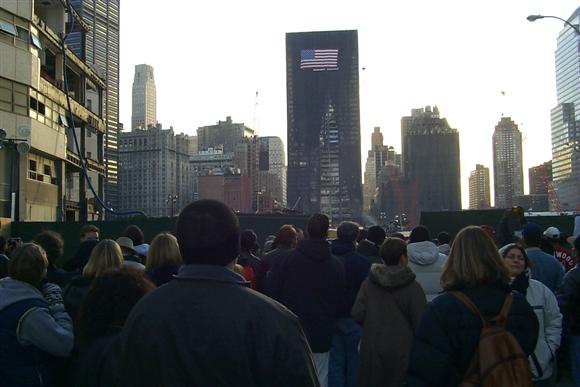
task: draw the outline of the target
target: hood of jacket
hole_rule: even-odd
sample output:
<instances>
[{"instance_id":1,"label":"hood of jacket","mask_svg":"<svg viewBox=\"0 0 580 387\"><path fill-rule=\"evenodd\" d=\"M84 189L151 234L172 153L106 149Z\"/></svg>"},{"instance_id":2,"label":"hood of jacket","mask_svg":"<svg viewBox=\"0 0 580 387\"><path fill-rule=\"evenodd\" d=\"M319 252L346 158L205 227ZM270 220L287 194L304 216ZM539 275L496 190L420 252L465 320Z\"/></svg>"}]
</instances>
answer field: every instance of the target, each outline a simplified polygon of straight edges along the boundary
<instances>
[{"instance_id":1,"label":"hood of jacket","mask_svg":"<svg viewBox=\"0 0 580 387\"><path fill-rule=\"evenodd\" d=\"M438 246L438 249L440 253L445 255L449 255L450 251L450 245L448 244L442 244Z\"/></svg>"},{"instance_id":2,"label":"hood of jacket","mask_svg":"<svg viewBox=\"0 0 580 387\"><path fill-rule=\"evenodd\" d=\"M331 258L330 242L323 240L302 240L298 242L296 249L298 251L309 259L316 261L323 261Z\"/></svg>"},{"instance_id":3,"label":"hood of jacket","mask_svg":"<svg viewBox=\"0 0 580 387\"><path fill-rule=\"evenodd\" d=\"M44 299L41 292L30 284L7 277L0 280L0 311L17 302L28 299Z\"/></svg>"},{"instance_id":4,"label":"hood of jacket","mask_svg":"<svg viewBox=\"0 0 580 387\"><path fill-rule=\"evenodd\" d=\"M355 251L355 245L351 242L347 242L343 241L336 239L338 240L333 240L331 243L331 250L332 254L342 256Z\"/></svg>"},{"instance_id":5,"label":"hood of jacket","mask_svg":"<svg viewBox=\"0 0 580 387\"><path fill-rule=\"evenodd\" d=\"M396 288L406 286L414 280L416 276L408 266L403 267L399 266L389 266L382 264L372 264L369 274L370 280L382 287L387 288Z\"/></svg>"},{"instance_id":6,"label":"hood of jacket","mask_svg":"<svg viewBox=\"0 0 580 387\"><path fill-rule=\"evenodd\" d=\"M438 258L440 253L438 248L433 242L429 241L423 241L421 242L409 243L407 247L408 257L410 261L418 265L429 265L434 263Z\"/></svg>"},{"instance_id":7,"label":"hood of jacket","mask_svg":"<svg viewBox=\"0 0 580 387\"><path fill-rule=\"evenodd\" d=\"M379 256L379 247L374 243L366 239L364 239L358 244L357 248L357 252L358 252L363 255L368 257L371 256Z\"/></svg>"}]
</instances>

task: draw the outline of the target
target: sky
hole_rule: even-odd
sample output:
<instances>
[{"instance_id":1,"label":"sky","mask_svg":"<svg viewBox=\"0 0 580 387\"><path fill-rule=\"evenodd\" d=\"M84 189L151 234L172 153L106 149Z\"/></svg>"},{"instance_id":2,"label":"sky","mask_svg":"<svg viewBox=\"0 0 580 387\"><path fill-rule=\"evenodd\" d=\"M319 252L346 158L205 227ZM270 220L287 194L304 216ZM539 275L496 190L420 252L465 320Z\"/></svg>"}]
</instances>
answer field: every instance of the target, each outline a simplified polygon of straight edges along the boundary
<instances>
[{"instance_id":1,"label":"sky","mask_svg":"<svg viewBox=\"0 0 580 387\"><path fill-rule=\"evenodd\" d=\"M260 136L280 136L286 145L286 100L285 33L292 32L357 29L359 42L362 172L374 127L380 126L387 145L392 145L400 153L400 120L415 108L438 105L441 114L460 135L462 190L462 206L469 206L468 177L477 162L490 168L493 202L492 134L502 115L511 117L523 133L525 192L528 192L528 168L551 160L550 109L556 106L554 55L556 39L564 23L554 19L545 19L530 23L525 18L531 14L552 15L567 19L578 6L577 0L492 0L476 3L463 0L412 0L385 2L361 0L357 1L297 0L289 2L257 0L196 2L185 0L121 0L120 121L129 129L131 121L131 92L135 65L145 63L154 67L157 96L157 120L166 128L172 126L177 133L196 134L197 127L214 124L228 116L255 129Z\"/></svg>"}]
</instances>

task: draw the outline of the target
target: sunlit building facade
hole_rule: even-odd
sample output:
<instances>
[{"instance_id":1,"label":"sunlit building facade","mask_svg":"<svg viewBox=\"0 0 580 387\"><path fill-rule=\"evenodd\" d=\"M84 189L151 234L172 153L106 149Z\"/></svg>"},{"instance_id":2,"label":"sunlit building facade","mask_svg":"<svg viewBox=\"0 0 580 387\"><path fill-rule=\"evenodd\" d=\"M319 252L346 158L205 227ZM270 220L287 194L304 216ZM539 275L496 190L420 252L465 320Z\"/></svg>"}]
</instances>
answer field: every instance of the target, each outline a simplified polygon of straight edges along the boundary
<instances>
[{"instance_id":1,"label":"sunlit building facade","mask_svg":"<svg viewBox=\"0 0 580 387\"><path fill-rule=\"evenodd\" d=\"M157 122L156 113L156 89L154 75L154 70L152 66L145 64L135 65L134 79L132 89L132 119L131 129L146 129L151 126L155 126Z\"/></svg>"},{"instance_id":2,"label":"sunlit building facade","mask_svg":"<svg viewBox=\"0 0 580 387\"><path fill-rule=\"evenodd\" d=\"M103 117L105 81L93 67L70 51L62 52L61 38L73 19L82 35L90 28L73 9L68 19L65 3L60 1L42 1L20 0L16 1L0 1L0 127L5 135L0 152L0 218L12 218L17 221L83 221L99 219L103 213L94 194L102 197L104 193L105 171L103 148L107 129ZM95 192L90 190L82 169L83 163ZM67 107L66 85L71 105L71 112ZM66 66L62 61L66 54Z\"/></svg>"},{"instance_id":3,"label":"sunlit building facade","mask_svg":"<svg viewBox=\"0 0 580 387\"><path fill-rule=\"evenodd\" d=\"M118 158L119 106L119 79L120 57L120 0L70 0L70 2L86 26L86 31L81 33L81 27L78 23L67 39L67 45L96 72L105 80L106 86L102 93L102 97L100 101L101 107L92 107L98 103L97 98L94 92L86 92L86 106L97 111L102 108L103 118L105 122L106 132L104 139L104 151L106 175L105 186L105 198L109 205L115 208L119 207L118 176Z\"/></svg>"},{"instance_id":4,"label":"sunlit building facade","mask_svg":"<svg viewBox=\"0 0 580 387\"><path fill-rule=\"evenodd\" d=\"M491 207L490 192L490 173L489 168L479 164L476 164L476 169L471 172L469 178L469 209L483 209Z\"/></svg>"},{"instance_id":5,"label":"sunlit building facade","mask_svg":"<svg viewBox=\"0 0 580 387\"><path fill-rule=\"evenodd\" d=\"M515 205L514 197L519 196L524 194L523 164L522 139L522 134L513 120L509 117L502 117L493 134L493 158L494 180L494 207L499 208L506 208Z\"/></svg>"},{"instance_id":6,"label":"sunlit building facade","mask_svg":"<svg viewBox=\"0 0 580 387\"><path fill-rule=\"evenodd\" d=\"M569 25L564 25L558 36L555 56L556 68L557 106L551 110L552 156L552 170L554 185L558 196L559 208L551 208L561 210L569 210L580 209L580 36ZM580 6L567 20L573 25L580 25Z\"/></svg>"}]
</instances>

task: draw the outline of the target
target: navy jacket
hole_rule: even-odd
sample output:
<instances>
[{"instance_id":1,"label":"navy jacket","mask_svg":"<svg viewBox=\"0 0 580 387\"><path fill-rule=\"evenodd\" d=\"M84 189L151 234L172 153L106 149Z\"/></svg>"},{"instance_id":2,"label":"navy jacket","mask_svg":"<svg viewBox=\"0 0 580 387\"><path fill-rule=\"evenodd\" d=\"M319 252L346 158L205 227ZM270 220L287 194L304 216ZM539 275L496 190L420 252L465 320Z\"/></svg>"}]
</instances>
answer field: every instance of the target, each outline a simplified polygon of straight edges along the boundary
<instances>
[{"instance_id":1,"label":"navy jacket","mask_svg":"<svg viewBox=\"0 0 580 387\"><path fill-rule=\"evenodd\" d=\"M322 240L301 240L295 249L287 257L282 264L275 267L280 273L272 273L277 280L274 287L269 287L270 295L290 309L299 317L313 352L318 353L329 352L331 345L334 323L338 315L341 300L344 296L345 286L345 280L344 267L338 259L331 255L329 242Z\"/></svg>"},{"instance_id":2,"label":"navy jacket","mask_svg":"<svg viewBox=\"0 0 580 387\"><path fill-rule=\"evenodd\" d=\"M414 344L411 352L407 377L408 386L458 386L460 376L464 374L478 346L482 325L480 318L473 313L451 293L446 292L429 303L416 332ZM513 292L513 302L506 325L507 330L513 334L526 354L530 355L534 351L538 337L539 325L535 314L523 295ZM498 284L462 290L475 304L486 319L490 319L498 315L507 295L510 291L509 287Z\"/></svg>"},{"instance_id":3,"label":"navy jacket","mask_svg":"<svg viewBox=\"0 0 580 387\"><path fill-rule=\"evenodd\" d=\"M157 286L160 286L172 280L173 280L174 276L178 273L179 265L167 265L153 268L145 270L145 276L150 280Z\"/></svg>"},{"instance_id":4,"label":"navy jacket","mask_svg":"<svg viewBox=\"0 0 580 387\"><path fill-rule=\"evenodd\" d=\"M541 282L554 292L556 291L562 282L564 275L564 269L557 259L552 255L546 254L538 247L531 247L526 249L526 252L529 258L532 262L531 274L533 279Z\"/></svg>"},{"instance_id":5,"label":"navy jacket","mask_svg":"<svg viewBox=\"0 0 580 387\"><path fill-rule=\"evenodd\" d=\"M340 318L350 318L351 314L351 310L363 281L367 278L371 265L368 259L364 256L356 252L354 244L338 240L334 240L331 244L331 252L343 263L345 271L345 283L346 287L343 299L340 304L339 315Z\"/></svg>"}]
</instances>

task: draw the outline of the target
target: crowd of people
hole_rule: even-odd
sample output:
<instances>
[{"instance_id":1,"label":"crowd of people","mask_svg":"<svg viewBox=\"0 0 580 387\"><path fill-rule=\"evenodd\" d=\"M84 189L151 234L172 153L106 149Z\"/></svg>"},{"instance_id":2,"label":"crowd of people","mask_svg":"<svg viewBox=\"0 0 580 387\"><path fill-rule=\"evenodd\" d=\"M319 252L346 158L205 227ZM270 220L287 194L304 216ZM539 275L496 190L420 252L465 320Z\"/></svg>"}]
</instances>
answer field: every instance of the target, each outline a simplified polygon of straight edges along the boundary
<instances>
[{"instance_id":1,"label":"crowd of people","mask_svg":"<svg viewBox=\"0 0 580 387\"><path fill-rule=\"evenodd\" d=\"M100 239L100 230L92 224L80 229L80 248L62 265L65 240L55 231L43 231L28 242L13 243L7 253L7 240L0 239L0 385L20 387L41 386L228 386L348 387L493 385L500 386L555 386L562 370L569 369L576 386L580 386L580 269L576 263L580 253L580 217L576 218L575 236L565 239L556 227L544 229L532 222L523 223L520 238L496 238L490 226L468 226L452 236L444 231L433 238L428 228L417 225L406 239L402 234L387 235L380 225L364 229L354 222L344 221L337 226L335 239L329 240L330 219L322 213L310 216L305 232L293 225L284 225L260 247L255 231L241 229L236 215L223 203L213 200L198 200L181 210L173 233L161 232L148 245L139 226L129 226L116 240Z\"/></svg>"}]
</instances>

